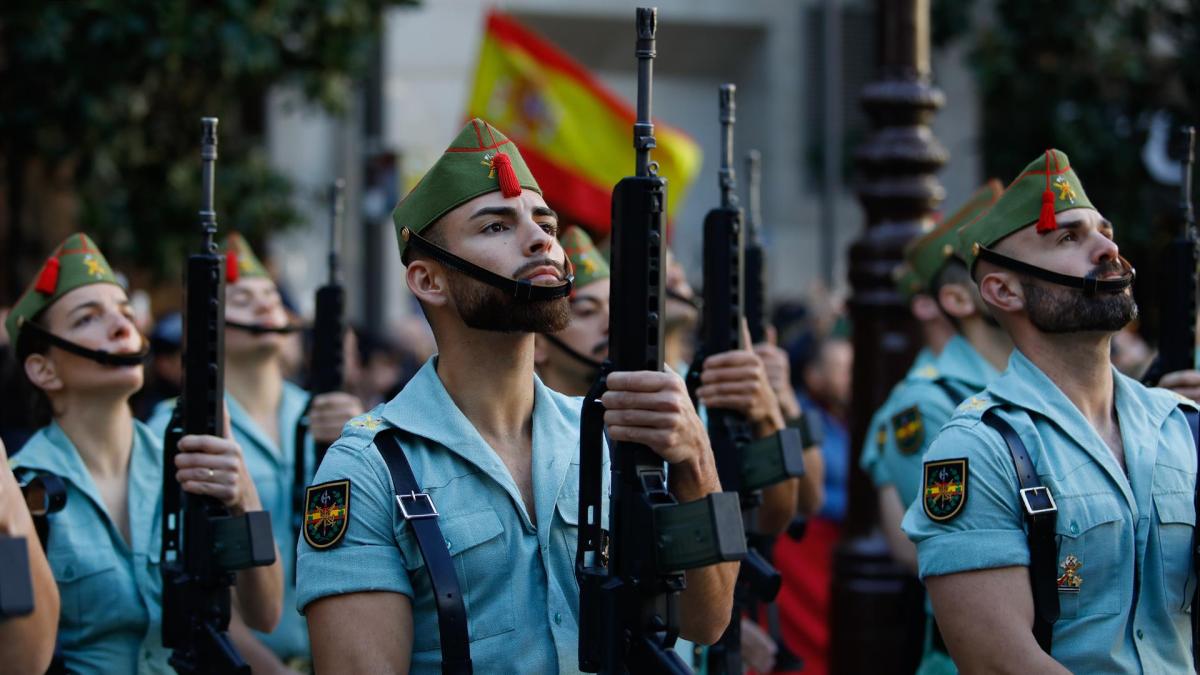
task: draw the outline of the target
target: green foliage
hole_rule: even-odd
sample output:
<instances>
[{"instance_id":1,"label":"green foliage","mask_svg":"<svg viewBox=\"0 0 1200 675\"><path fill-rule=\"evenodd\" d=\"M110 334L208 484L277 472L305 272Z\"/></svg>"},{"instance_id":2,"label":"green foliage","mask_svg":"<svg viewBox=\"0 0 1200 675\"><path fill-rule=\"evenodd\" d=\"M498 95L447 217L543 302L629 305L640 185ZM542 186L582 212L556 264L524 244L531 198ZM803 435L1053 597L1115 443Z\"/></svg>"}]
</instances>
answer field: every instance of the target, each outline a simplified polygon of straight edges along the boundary
<instances>
[{"instance_id":1,"label":"green foliage","mask_svg":"<svg viewBox=\"0 0 1200 675\"><path fill-rule=\"evenodd\" d=\"M268 88L283 83L296 84L312 99L335 113L345 109L352 79L366 73L386 0L83 0L64 2L13 0L0 7L0 141L11 185L21 185L21 172L35 160L75 166L74 181L82 205L79 226L98 237L115 259L153 269L159 276L177 273L183 247L193 244L199 191L199 117L221 117L217 204L221 228L237 227L253 238L297 223L297 215L289 205L290 182L269 168L263 155L264 107ZM26 202L25 228L17 240L36 240L41 226ZM16 199L8 205L15 210L24 200Z\"/></svg>"}]
</instances>

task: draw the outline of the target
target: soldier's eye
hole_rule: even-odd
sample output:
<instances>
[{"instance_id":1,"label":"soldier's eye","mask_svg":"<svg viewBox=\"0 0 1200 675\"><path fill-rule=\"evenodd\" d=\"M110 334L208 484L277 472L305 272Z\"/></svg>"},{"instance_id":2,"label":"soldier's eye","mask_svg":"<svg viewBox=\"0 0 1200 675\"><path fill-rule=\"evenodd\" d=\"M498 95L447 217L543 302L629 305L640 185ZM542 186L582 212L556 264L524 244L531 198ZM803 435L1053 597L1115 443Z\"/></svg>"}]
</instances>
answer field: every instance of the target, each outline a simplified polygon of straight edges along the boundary
<instances>
[{"instance_id":1,"label":"soldier's eye","mask_svg":"<svg viewBox=\"0 0 1200 675\"><path fill-rule=\"evenodd\" d=\"M492 222L484 226L483 231L490 233L496 233L501 232L507 229L505 224L501 222Z\"/></svg>"},{"instance_id":2,"label":"soldier's eye","mask_svg":"<svg viewBox=\"0 0 1200 675\"><path fill-rule=\"evenodd\" d=\"M553 236L557 236L559 229L558 224L554 222L545 222L541 224L542 229L547 233Z\"/></svg>"}]
</instances>

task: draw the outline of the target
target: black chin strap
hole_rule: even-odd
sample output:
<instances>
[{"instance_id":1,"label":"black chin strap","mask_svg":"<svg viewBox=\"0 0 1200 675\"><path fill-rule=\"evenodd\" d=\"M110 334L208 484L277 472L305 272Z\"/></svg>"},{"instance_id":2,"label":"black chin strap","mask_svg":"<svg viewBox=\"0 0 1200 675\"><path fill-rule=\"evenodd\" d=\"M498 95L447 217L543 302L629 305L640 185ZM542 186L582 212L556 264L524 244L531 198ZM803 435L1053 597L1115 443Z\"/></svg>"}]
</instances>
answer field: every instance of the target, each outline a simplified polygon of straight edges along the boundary
<instances>
[{"instance_id":1,"label":"black chin strap","mask_svg":"<svg viewBox=\"0 0 1200 675\"><path fill-rule=\"evenodd\" d=\"M575 350L551 334L543 333L542 336L573 359L582 364L597 371L599 371L603 365L601 361L593 359Z\"/></svg>"},{"instance_id":2,"label":"black chin strap","mask_svg":"<svg viewBox=\"0 0 1200 675\"><path fill-rule=\"evenodd\" d=\"M574 284L574 275L568 275L564 283L557 286L537 286L526 280L515 280L497 274L472 263L447 251L405 227L401 231L401 236L408 245L414 246L423 253L443 264L479 281L508 293L518 300L529 301L546 301L567 297L572 291Z\"/></svg>"},{"instance_id":3,"label":"black chin strap","mask_svg":"<svg viewBox=\"0 0 1200 675\"><path fill-rule=\"evenodd\" d=\"M289 334L302 331L304 326L294 325L287 325L280 327L272 327L234 322L226 319L225 324L226 328L232 328L250 333L255 335L259 335L271 333L278 334Z\"/></svg>"},{"instance_id":4,"label":"black chin strap","mask_svg":"<svg viewBox=\"0 0 1200 675\"><path fill-rule=\"evenodd\" d=\"M1048 282L1080 290L1086 295L1091 296L1100 293L1115 293L1123 291L1132 285L1136 277L1136 271L1125 258L1120 258L1122 265L1129 271L1118 279L1101 280L1092 275L1081 277L1067 275L1055 272L1023 262L982 246L977 246L977 258L1019 273L1023 273Z\"/></svg>"},{"instance_id":5,"label":"black chin strap","mask_svg":"<svg viewBox=\"0 0 1200 675\"><path fill-rule=\"evenodd\" d=\"M135 353L114 353L102 350L92 350L53 334L41 326L31 321L22 321L19 326L23 330L31 330L39 335L50 344L71 353L93 361L102 365L115 367L134 366L143 364L149 353L147 342L143 336L141 350Z\"/></svg>"},{"instance_id":6,"label":"black chin strap","mask_svg":"<svg viewBox=\"0 0 1200 675\"><path fill-rule=\"evenodd\" d=\"M702 302L697 296L687 297L675 290L668 289L664 292L668 298L684 303L692 307L698 311L702 310Z\"/></svg>"}]
</instances>

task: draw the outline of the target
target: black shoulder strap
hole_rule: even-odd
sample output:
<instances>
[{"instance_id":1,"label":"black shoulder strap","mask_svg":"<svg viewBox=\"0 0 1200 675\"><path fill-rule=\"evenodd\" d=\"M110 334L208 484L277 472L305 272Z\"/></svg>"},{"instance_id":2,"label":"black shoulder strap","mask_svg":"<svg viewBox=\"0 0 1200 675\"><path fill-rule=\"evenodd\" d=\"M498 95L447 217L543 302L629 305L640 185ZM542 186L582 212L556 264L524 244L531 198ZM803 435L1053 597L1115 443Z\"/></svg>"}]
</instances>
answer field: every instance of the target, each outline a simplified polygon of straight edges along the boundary
<instances>
[{"instance_id":1,"label":"black shoulder strap","mask_svg":"<svg viewBox=\"0 0 1200 675\"><path fill-rule=\"evenodd\" d=\"M964 394L951 385L948 380L939 377L931 382L944 392L949 400L956 406L966 399L969 394Z\"/></svg>"},{"instance_id":2,"label":"black shoulder strap","mask_svg":"<svg viewBox=\"0 0 1200 675\"><path fill-rule=\"evenodd\" d=\"M1057 587L1057 558L1056 532L1057 508L1049 489L1042 485L1025 445L1013 428L996 414L993 408L983 414L983 422L1000 433L1010 452L1019 483L1019 497L1026 525L1030 559L1029 571L1035 611L1033 633L1038 643L1047 654L1051 653L1053 625L1059 617L1060 611Z\"/></svg>"},{"instance_id":3,"label":"black shoulder strap","mask_svg":"<svg viewBox=\"0 0 1200 675\"><path fill-rule=\"evenodd\" d=\"M1194 660L1197 648L1200 645L1200 620L1197 616L1200 611L1200 582L1193 594L1191 605L1191 624ZM1200 412L1190 408L1180 406L1187 420L1192 435L1198 458L1198 467L1200 467ZM1192 549L1193 572L1200 575L1200 543L1194 543ZM1198 480L1194 493L1194 506L1197 514L1200 514L1200 480Z\"/></svg>"},{"instance_id":4,"label":"black shoulder strap","mask_svg":"<svg viewBox=\"0 0 1200 675\"><path fill-rule=\"evenodd\" d=\"M429 495L420 488L404 451L399 442L396 429L386 429L375 436L375 444L388 467L394 485L395 499L401 515L411 526L428 573L435 599L442 654L442 671L444 675L469 675L473 672L465 606L454 564L438 523L439 515Z\"/></svg>"}]
</instances>

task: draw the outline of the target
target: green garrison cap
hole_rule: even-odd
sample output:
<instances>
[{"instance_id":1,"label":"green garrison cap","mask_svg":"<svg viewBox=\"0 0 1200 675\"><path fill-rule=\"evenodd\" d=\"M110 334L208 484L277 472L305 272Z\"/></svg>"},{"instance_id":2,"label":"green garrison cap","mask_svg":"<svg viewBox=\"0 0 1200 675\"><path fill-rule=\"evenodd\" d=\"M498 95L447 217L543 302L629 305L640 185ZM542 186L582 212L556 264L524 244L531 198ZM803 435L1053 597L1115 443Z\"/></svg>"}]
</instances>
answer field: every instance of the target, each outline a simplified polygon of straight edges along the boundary
<instances>
[{"instance_id":1,"label":"green garrison cap","mask_svg":"<svg viewBox=\"0 0 1200 675\"><path fill-rule=\"evenodd\" d=\"M120 285L106 259L90 237L80 232L68 237L45 262L35 280L20 298L6 320L6 327L13 345L17 344L22 323L32 320L43 310L68 292L80 287L97 283L109 283Z\"/></svg>"},{"instance_id":2,"label":"green garrison cap","mask_svg":"<svg viewBox=\"0 0 1200 675\"><path fill-rule=\"evenodd\" d=\"M518 196L523 188L534 190L540 194L541 190L522 158L516 144L484 120L475 117L466 125L439 159L393 211L393 219L402 256L407 244L406 229L418 234L454 208L481 195L500 190L507 197Z\"/></svg>"},{"instance_id":3,"label":"green garrison cap","mask_svg":"<svg viewBox=\"0 0 1200 675\"><path fill-rule=\"evenodd\" d=\"M992 179L978 189L968 198L967 202L931 231L915 239L906 247L905 257L922 287L931 288L937 275L950 257L957 255L962 258L962 252L958 250L958 230L981 216L990 207L995 204L1003 192L1003 187L998 180Z\"/></svg>"},{"instance_id":4,"label":"green garrison cap","mask_svg":"<svg viewBox=\"0 0 1200 675\"><path fill-rule=\"evenodd\" d=\"M575 281L575 288L581 288L595 281L604 280L610 278L610 268L608 263L598 250L589 235L580 226L571 226L565 230L560 237L560 241L574 269Z\"/></svg>"},{"instance_id":5,"label":"green garrison cap","mask_svg":"<svg viewBox=\"0 0 1200 675\"><path fill-rule=\"evenodd\" d=\"M978 246L988 247L1015 232L1037 222L1038 232L1046 232L1057 228L1055 214L1066 210L1085 207L1094 208L1087 196L1078 177L1071 168L1067 155L1059 150L1051 149L1032 161L1016 179L1010 184L991 209L981 217L963 226L959 235L959 249L970 269L978 257Z\"/></svg>"},{"instance_id":6,"label":"green garrison cap","mask_svg":"<svg viewBox=\"0 0 1200 675\"><path fill-rule=\"evenodd\" d=\"M221 248L226 257L226 282L232 284L243 278L271 278L267 270L248 243L238 232L232 232L225 239Z\"/></svg>"}]
</instances>

